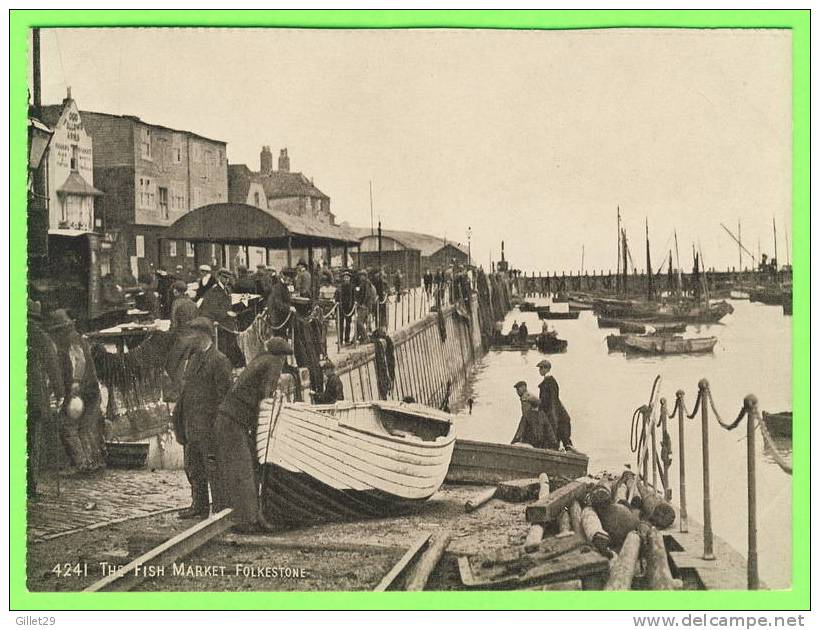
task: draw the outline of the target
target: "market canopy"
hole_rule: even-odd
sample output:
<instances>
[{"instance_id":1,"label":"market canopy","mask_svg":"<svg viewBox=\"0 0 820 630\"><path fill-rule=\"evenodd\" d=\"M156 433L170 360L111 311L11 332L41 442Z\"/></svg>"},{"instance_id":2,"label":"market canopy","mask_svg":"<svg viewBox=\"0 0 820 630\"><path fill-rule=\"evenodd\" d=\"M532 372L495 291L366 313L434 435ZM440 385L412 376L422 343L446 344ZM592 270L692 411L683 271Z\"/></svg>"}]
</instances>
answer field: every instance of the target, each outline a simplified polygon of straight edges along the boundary
<instances>
[{"instance_id":1,"label":"market canopy","mask_svg":"<svg viewBox=\"0 0 820 630\"><path fill-rule=\"evenodd\" d=\"M274 210L263 210L247 204L237 203L219 203L200 207L188 212L169 227L163 238L185 240L189 242L203 242L267 247L273 249L291 247L297 248L350 245L355 246L360 245L356 235L339 226Z\"/></svg>"}]
</instances>

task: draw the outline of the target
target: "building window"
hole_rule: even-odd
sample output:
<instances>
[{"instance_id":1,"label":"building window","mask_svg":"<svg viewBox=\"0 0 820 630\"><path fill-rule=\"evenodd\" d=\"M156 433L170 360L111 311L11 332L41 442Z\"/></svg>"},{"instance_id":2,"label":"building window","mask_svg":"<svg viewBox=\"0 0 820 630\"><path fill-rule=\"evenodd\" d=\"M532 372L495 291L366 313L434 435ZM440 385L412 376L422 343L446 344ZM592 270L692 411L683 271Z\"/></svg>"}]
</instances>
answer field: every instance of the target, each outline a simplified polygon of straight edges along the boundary
<instances>
[{"instance_id":1,"label":"building window","mask_svg":"<svg viewBox=\"0 0 820 630\"><path fill-rule=\"evenodd\" d=\"M72 171L78 171L78 145L71 145L70 169Z\"/></svg>"},{"instance_id":2,"label":"building window","mask_svg":"<svg viewBox=\"0 0 820 630\"><path fill-rule=\"evenodd\" d=\"M141 156L143 159L152 160L151 134L151 130L144 126L141 130L141 138L140 140Z\"/></svg>"},{"instance_id":3,"label":"building window","mask_svg":"<svg viewBox=\"0 0 820 630\"><path fill-rule=\"evenodd\" d=\"M193 258L195 254L194 246L195 245L191 242L186 241L185 244L186 256L190 258Z\"/></svg>"},{"instance_id":4,"label":"building window","mask_svg":"<svg viewBox=\"0 0 820 630\"><path fill-rule=\"evenodd\" d=\"M137 234L135 238L136 252L136 256L139 258L145 258L145 250L144 235Z\"/></svg>"},{"instance_id":5,"label":"building window","mask_svg":"<svg viewBox=\"0 0 820 630\"><path fill-rule=\"evenodd\" d=\"M139 204L141 208L154 209L155 207L155 197L154 184L150 178L145 178L141 177L139 180Z\"/></svg>"},{"instance_id":6,"label":"building window","mask_svg":"<svg viewBox=\"0 0 820 630\"><path fill-rule=\"evenodd\" d=\"M170 242L169 240L169 253L170 257L176 257L177 255L177 243L175 240L171 240Z\"/></svg>"},{"instance_id":7,"label":"building window","mask_svg":"<svg viewBox=\"0 0 820 630\"><path fill-rule=\"evenodd\" d=\"M169 218L168 191L168 189L164 187L159 187L158 190L159 205L161 218L165 219Z\"/></svg>"}]
</instances>

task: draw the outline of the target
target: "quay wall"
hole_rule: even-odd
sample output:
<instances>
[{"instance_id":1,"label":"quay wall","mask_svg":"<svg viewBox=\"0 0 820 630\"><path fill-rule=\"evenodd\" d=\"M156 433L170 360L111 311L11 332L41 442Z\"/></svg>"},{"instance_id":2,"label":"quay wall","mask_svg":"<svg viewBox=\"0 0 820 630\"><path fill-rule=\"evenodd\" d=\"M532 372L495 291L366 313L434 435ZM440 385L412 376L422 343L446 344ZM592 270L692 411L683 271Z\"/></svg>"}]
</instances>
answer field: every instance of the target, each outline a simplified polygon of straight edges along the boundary
<instances>
[{"instance_id":1,"label":"quay wall","mask_svg":"<svg viewBox=\"0 0 820 630\"><path fill-rule=\"evenodd\" d=\"M446 307L442 312L446 337L443 341L440 333L437 313L432 313L421 320L392 334L395 362L395 381L387 398L399 401L410 395L418 402L434 407L440 407L447 396L447 383L451 384L449 403L451 407L463 396L468 385L471 368L483 354L478 317L477 297L474 293L470 299L471 318L467 319L458 314L454 307ZM337 364L337 372L344 386L345 399L355 401L374 400L379 398L375 352L372 344L368 344L359 352L355 352L347 356Z\"/></svg>"}]
</instances>

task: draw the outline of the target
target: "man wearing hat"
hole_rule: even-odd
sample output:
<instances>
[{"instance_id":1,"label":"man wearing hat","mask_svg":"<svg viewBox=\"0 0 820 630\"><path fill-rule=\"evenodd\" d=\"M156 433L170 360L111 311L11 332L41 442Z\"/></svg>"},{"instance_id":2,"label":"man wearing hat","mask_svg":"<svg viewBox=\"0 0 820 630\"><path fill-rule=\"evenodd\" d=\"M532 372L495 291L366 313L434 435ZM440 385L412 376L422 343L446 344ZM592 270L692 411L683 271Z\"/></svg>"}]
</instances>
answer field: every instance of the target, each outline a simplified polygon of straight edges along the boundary
<instances>
[{"instance_id":1,"label":"man wearing hat","mask_svg":"<svg viewBox=\"0 0 820 630\"><path fill-rule=\"evenodd\" d=\"M271 337L265 344L265 350L256 356L241 373L219 406L215 427L217 466L221 487L219 502L215 501L215 511L231 506L236 530L242 533L252 533L260 530L259 483L257 471L256 436L260 403L263 399L272 397L276 390L285 360L293 351L289 343L280 337Z\"/></svg>"},{"instance_id":2,"label":"man wearing hat","mask_svg":"<svg viewBox=\"0 0 820 630\"><path fill-rule=\"evenodd\" d=\"M343 385L338 375L336 374L335 365L329 358L324 364L324 392L314 392L314 402L317 404L332 404L336 402L344 400Z\"/></svg>"},{"instance_id":3,"label":"man wearing hat","mask_svg":"<svg viewBox=\"0 0 820 630\"><path fill-rule=\"evenodd\" d=\"M261 263L256 265L256 271L252 277L255 284L255 292L257 293L266 299L268 296L272 287L272 281L271 274L272 268L269 270L265 264Z\"/></svg>"},{"instance_id":4,"label":"man wearing hat","mask_svg":"<svg viewBox=\"0 0 820 630\"><path fill-rule=\"evenodd\" d=\"M198 302L203 299L204 296L207 292L216 282L216 280L212 274L210 265L203 264L199 266L199 279L197 285L195 297L195 301Z\"/></svg>"},{"instance_id":5,"label":"man wearing hat","mask_svg":"<svg viewBox=\"0 0 820 630\"><path fill-rule=\"evenodd\" d=\"M277 275L273 275L271 279L271 288L268 295L266 307L267 307L269 321L273 329L272 334L278 337L289 338L290 324L288 319L292 310L290 291L281 276Z\"/></svg>"},{"instance_id":6,"label":"man wearing hat","mask_svg":"<svg viewBox=\"0 0 820 630\"><path fill-rule=\"evenodd\" d=\"M297 272L294 284L294 289L298 296L303 297L310 298L312 290L312 281L311 274L304 260L300 259L297 265Z\"/></svg>"},{"instance_id":7,"label":"man wearing hat","mask_svg":"<svg viewBox=\"0 0 820 630\"><path fill-rule=\"evenodd\" d=\"M170 330L180 330L190 321L198 316L198 310L196 304L187 296L187 286L183 280L176 280L171 288L173 299L170 317Z\"/></svg>"},{"instance_id":8,"label":"man wearing hat","mask_svg":"<svg viewBox=\"0 0 820 630\"><path fill-rule=\"evenodd\" d=\"M340 317L341 325L338 333L341 337L342 343L349 344L350 340L350 331L352 318L355 306L354 303L354 288L351 282L351 276L350 271L346 270L341 273L341 284L336 288L335 300L340 310Z\"/></svg>"},{"instance_id":9,"label":"man wearing hat","mask_svg":"<svg viewBox=\"0 0 820 630\"><path fill-rule=\"evenodd\" d=\"M207 518L210 510L209 487L214 495L214 502L218 503L219 484L214 467L208 460L215 455L214 422L218 408L231 386L232 380L231 364L225 355L218 350L213 342L213 323L206 317L197 317L188 322L183 341L189 352L183 372L182 389L173 413L173 422L177 440L184 448L184 468L191 487L192 503L190 507L180 512L179 518Z\"/></svg>"},{"instance_id":10,"label":"man wearing hat","mask_svg":"<svg viewBox=\"0 0 820 630\"><path fill-rule=\"evenodd\" d=\"M52 414L51 401L53 396L60 407L62 403L64 393L64 385L56 348L54 343L43 327L41 321L41 304L28 298L27 337L27 444L28 455L27 462L27 496L31 497L35 495L43 428L51 423Z\"/></svg>"},{"instance_id":11,"label":"man wearing hat","mask_svg":"<svg viewBox=\"0 0 820 630\"><path fill-rule=\"evenodd\" d=\"M539 372L543 379L539 386L540 407L546 414L555 429L557 438L566 450L574 450L571 440L571 420L569 415L560 400L557 380L550 374L551 364L548 360L544 359L537 364Z\"/></svg>"},{"instance_id":12,"label":"man wearing hat","mask_svg":"<svg viewBox=\"0 0 820 630\"><path fill-rule=\"evenodd\" d=\"M199 315L220 323L226 325L227 314L232 305L231 296L230 282L233 275L228 269L222 268L216 272L217 279L214 284L205 293L199 306Z\"/></svg>"},{"instance_id":13,"label":"man wearing hat","mask_svg":"<svg viewBox=\"0 0 820 630\"><path fill-rule=\"evenodd\" d=\"M57 309L50 314L46 326L55 342L62 375L63 391L63 403L60 414L60 437L73 464L78 472L91 472L104 466L102 428L103 420L100 407L100 389L89 344L77 331L73 321L65 309Z\"/></svg>"},{"instance_id":14,"label":"man wearing hat","mask_svg":"<svg viewBox=\"0 0 820 630\"><path fill-rule=\"evenodd\" d=\"M521 401L522 415L518 428L511 442L512 444L521 443L528 444L537 448L557 449L557 442L554 431L545 414L539 410L539 399L527 390L527 384L523 381L519 381L513 386Z\"/></svg>"}]
</instances>

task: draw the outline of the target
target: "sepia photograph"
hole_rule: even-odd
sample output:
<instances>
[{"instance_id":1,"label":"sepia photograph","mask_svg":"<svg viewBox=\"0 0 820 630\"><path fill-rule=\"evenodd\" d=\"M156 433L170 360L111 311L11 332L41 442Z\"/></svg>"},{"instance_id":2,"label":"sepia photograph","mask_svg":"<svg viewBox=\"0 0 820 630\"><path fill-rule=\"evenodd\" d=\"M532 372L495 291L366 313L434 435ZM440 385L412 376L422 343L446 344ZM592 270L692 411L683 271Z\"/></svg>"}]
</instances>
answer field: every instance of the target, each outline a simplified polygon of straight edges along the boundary
<instances>
[{"instance_id":1,"label":"sepia photograph","mask_svg":"<svg viewBox=\"0 0 820 630\"><path fill-rule=\"evenodd\" d=\"M35 27L26 29L28 112L25 447L25 512L25 588L29 593L170 592L361 592L420 591L530 591L561 608L560 591L673 591L682 608L695 591L790 591L793 587L792 421L793 409L793 270L793 238L808 219L794 217L794 34L790 28L597 28L593 29L114 27Z\"/></svg>"}]
</instances>

